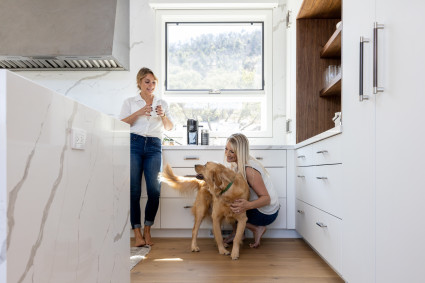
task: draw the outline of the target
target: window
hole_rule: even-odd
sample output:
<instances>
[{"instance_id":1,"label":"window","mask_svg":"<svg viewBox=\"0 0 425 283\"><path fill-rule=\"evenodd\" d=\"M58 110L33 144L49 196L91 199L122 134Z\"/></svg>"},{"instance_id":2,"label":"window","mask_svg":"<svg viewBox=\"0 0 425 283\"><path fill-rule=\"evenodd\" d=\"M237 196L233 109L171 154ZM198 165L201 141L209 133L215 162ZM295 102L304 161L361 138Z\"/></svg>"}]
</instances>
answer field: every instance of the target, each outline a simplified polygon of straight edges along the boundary
<instances>
[{"instance_id":1,"label":"window","mask_svg":"<svg viewBox=\"0 0 425 283\"><path fill-rule=\"evenodd\" d=\"M251 137L272 137L272 111L272 71L271 57L272 43L271 10L157 10L157 33L160 37L158 43L161 48L158 48L160 67L160 91L169 103L176 123L174 137L185 137L186 119L196 119L203 128L210 130L210 137L225 137L236 132L242 132Z\"/></svg>"},{"instance_id":2,"label":"window","mask_svg":"<svg viewBox=\"0 0 425 283\"><path fill-rule=\"evenodd\" d=\"M213 22L169 22L165 24L166 32L166 81L165 85L167 91L182 90L192 91L201 90L211 90L211 92L219 92L223 90L263 90L263 22L229 22L225 23Z\"/></svg>"}]
</instances>

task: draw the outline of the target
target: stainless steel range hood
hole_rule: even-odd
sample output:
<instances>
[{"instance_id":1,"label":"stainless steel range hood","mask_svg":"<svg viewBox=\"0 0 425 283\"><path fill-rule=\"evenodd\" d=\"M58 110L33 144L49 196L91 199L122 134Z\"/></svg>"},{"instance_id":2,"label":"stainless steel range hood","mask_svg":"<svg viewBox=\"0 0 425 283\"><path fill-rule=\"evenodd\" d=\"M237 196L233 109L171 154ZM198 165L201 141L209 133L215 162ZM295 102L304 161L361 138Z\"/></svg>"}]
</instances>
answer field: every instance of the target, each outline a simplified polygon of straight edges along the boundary
<instances>
[{"instance_id":1,"label":"stainless steel range hood","mask_svg":"<svg viewBox=\"0 0 425 283\"><path fill-rule=\"evenodd\" d=\"M19 70L124 70L129 68L129 0L0 0L0 68Z\"/></svg>"}]
</instances>

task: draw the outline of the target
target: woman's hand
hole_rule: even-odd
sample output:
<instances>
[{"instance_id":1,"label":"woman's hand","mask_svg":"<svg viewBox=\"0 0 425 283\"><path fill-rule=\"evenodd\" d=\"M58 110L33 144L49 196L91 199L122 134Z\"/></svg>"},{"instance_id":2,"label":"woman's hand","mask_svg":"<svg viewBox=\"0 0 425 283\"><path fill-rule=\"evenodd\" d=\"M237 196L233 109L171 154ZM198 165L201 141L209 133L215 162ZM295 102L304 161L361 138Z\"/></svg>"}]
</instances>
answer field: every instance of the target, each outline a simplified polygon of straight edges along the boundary
<instances>
[{"instance_id":1,"label":"woman's hand","mask_svg":"<svg viewBox=\"0 0 425 283\"><path fill-rule=\"evenodd\" d=\"M230 206L230 207L234 214L244 213L245 211L250 209L250 202L244 199L238 199L234 201Z\"/></svg>"},{"instance_id":2,"label":"woman's hand","mask_svg":"<svg viewBox=\"0 0 425 283\"><path fill-rule=\"evenodd\" d=\"M162 107L162 105L157 105L155 110L158 116L163 117L165 116L165 113Z\"/></svg>"},{"instance_id":3,"label":"woman's hand","mask_svg":"<svg viewBox=\"0 0 425 283\"><path fill-rule=\"evenodd\" d=\"M137 112L138 116L151 116L151 114L150 114L152 110L152 105L145 105L145 106L138 110Z\"/></svg>"}]
</instances>

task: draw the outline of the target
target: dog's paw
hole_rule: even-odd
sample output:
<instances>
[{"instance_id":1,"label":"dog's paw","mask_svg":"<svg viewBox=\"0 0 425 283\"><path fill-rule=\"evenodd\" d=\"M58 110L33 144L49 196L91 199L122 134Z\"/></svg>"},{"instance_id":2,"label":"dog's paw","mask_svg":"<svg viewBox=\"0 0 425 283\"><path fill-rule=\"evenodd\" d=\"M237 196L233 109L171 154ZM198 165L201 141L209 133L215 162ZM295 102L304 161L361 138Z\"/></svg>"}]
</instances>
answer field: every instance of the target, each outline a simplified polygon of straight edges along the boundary
<instances>
[{"instance_id":1,"label":"dog's paw","mask_svg":"<svg viewBox=\"0 0 425 283\"><path fill-rule=\"evenodd\" d=\"M231 256L232 260L238 260L239 258L239 254L235 254L234 256L233 252Z\"/></svg>"},{"instance_id":2,"label":"dog's paw","mask_svg":"<svg viewBox=\"0 0 425 283\"><path fill-rule=\"evenodd\" d=\"M193 247L192 247L191 251L192 249L192 252L199 252L200 250L201 249L197 246Z\"/></svg>"},{"instance_id":3,"label":"dog's paw","mask_svg":"<svg viewBox=\"0 0 425 283\"><path fill-rule=\"evenodd\" d=\"M220 252L219 253L223 255L230 255L230 252L226 249L222 249L218 251Z\"/></svg>"}]
</instances>

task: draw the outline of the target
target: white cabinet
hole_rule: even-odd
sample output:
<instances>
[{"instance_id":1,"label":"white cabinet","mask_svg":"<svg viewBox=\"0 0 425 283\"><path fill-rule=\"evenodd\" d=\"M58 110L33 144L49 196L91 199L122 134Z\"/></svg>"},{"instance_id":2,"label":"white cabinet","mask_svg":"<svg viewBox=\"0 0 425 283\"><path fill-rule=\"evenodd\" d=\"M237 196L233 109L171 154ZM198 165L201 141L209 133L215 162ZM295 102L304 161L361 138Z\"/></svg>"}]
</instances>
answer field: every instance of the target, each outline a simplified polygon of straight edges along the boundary
<instances>
[{"instance_id":1,"label":"white cabinet","mask_svg":"<svg viewBox=\"0 0 425 283\"><path fill-rule=\"evenodd\" d=\"M337 135L297 149L295 155L297 167L296 172L296 229L311 246L337 271L341 274L342 260L342 228L343 208L341 204L343 185L342 187L341 140L341 136Z\"/></svg>"},{"instance_id":2,"label":"white cabinet","mask_svg":"<svg viewBox=\"0 0 425 283\"><path fill-rule=\"evenodd\" d=\"M160 226L156 225L153 227L164 229L193 229L194 218L190 211L197 193L182 195L177 191L171 188L167 184L162 184L161 191L159 218L158 215L155 223L160 223ZM286 150L282 149L253 149L250 154L258 159L264 166L270 175L274 186L277 189L281 208L278 216L274 223L267 228L272 229L286 229L287 225L286 182ZM221 163L224 161L224 152L222 148L218 149L188 149L181 149L179 147L163 149L163 165L170 164L175 174L181 176L195 176L196 173L194 169L194 164L204 164L209 161L215 161ZM206 218L201 225L201 229L211 229L212 225L210 217ZM142 195L146 196L145 191Z\"/></svg>"},{"instance_id":3,"label":"white cabinet","mask_svg":"<svg viewBox=\"0 0 425 283\"><path fill-rule=\"evenodd\" d=\"M425 70L425 41L423 36L425 1L409 1L405 3L393 0L361 0L359 1L344 1L343 10L343 24L342 55L344 79L342 83L343 102L342 107L344 130L342 136L343 140L344 220L343 237L344 241L343 271L345 279L349 282L422 282L425 277L424 261L425 247L423 240L425 236L425 228L421 224L423 220L424 181L422 172L425 149L423 142L425 138L423 109L425 104L424 85L422 75ZM359 37L369 38L369 42L364 44L364 71L363 84L364 94L369 96L369 100L359 101ZM373 61L375 43L377 43L377 87L383 87L383 92L373 93ZM374 39L374 22L385 26L377 31L378 38Z\"/></svg>"}]
</instances>

